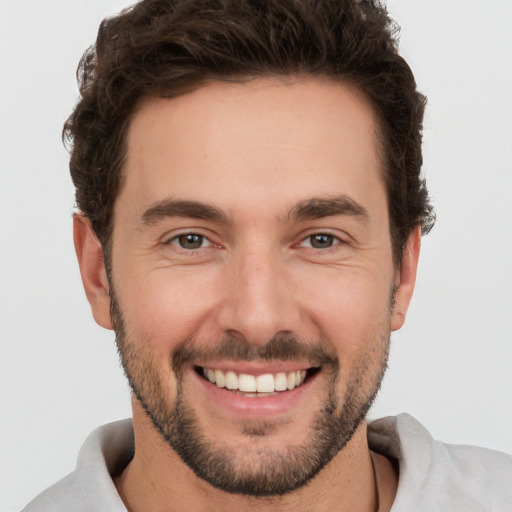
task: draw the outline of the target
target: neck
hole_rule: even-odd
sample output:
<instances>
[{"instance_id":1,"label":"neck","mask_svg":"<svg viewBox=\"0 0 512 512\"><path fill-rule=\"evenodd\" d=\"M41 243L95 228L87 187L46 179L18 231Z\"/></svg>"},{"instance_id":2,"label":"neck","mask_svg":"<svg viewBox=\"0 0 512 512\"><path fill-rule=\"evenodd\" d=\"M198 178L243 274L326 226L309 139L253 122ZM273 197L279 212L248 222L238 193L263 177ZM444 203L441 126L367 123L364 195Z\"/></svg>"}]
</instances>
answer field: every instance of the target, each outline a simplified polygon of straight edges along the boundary
<instances>
[{"instance_id":1,"label":"neck","mask_svg":"<svg viewBox=\"0 0 512 512\"><path fill-rule=\"evenodd\" d=\"M361 424L350 441L318 475L304 487L283 496L259 498L230 494L215 488L195 475L190 469L166 443L155 429L146 415L139 407L134 406L135 455L131 462L114 483L129 512L165 512L173 510L239 512L244 511L303 510L351 512L357 511L368 512L389 510L395 494L397 481L389 461L381 456L374 456L374 465L366 440L366 423Z\"/></svg>"}]
</instances>

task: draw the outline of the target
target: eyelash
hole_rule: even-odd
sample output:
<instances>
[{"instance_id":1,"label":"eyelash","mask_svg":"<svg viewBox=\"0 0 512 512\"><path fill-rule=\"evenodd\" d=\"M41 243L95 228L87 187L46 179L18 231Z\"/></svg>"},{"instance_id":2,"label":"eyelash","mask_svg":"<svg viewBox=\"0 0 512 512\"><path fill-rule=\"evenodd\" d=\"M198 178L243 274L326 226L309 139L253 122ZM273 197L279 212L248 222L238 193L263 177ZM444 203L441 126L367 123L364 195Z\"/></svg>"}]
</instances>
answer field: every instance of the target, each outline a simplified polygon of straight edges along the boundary
<instances>
[{"instance_id":1,"label":"eyelash","mask_svg":"<svg viewBox=\"0 0 512 512\"><path fill-rule=\"evenodd\" d=\"M192 232L188 232L186 233L182 233L173 237L166 242L167 245L173 245L187 251L192 251L206 248L214 245L206 236L198 233ZM185 247L181 244L188 238L191 238L194 237L200 240L200 247ZM207 245L203 246L203 242L207 242Z\"/></svg>"},{"instance_id":2,"label":"eyelash","mask_svg":"<svg viewBox=\"0 0 512 512\"><path fill-rule=\"evenodd\" d=\"M343 240L336 236L327 232L319 232L317 233L313 233L302 239L299 245L302 247L307 247L312 249L323 250L327 250L332 248L335 246L343 243ZM321 238L326 239L331 243L326 247L314 247L313 244L316 243L312 241L316 238L317 240ZM309 245L305 245L306 241L310 241Z\"/></svg>"},{"instance_id":3,"label":"eyelash","mask_svg":"<svg viewBox=\"0 0 512 512\"><path fill-rule=\"evenodd\" d=\"M173 237L166 242L167 245L173 245L187 251L195 251L213 246L213 242L206 236L195 232L188 232L179 234ZM344 243L339 237L326 232L320 232L316 233L313 233L300 240L299 247L305 247L317 250L327 250L332 248L337 245ZM314 247L315 242L328 243L328 245L324 247ZM184 247L185 243L200 244L196 247ZM203 245L205 241L207 245Z\"/></svg>"}]
</instances>

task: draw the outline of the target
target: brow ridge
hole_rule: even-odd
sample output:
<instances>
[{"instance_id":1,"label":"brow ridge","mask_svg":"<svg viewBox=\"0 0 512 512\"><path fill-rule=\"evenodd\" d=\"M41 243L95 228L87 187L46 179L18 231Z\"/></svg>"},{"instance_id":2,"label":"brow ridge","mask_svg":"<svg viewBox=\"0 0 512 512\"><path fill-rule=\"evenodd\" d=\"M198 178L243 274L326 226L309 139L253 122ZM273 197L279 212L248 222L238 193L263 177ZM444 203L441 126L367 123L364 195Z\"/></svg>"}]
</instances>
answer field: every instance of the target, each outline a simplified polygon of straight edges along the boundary
<instances>
[{"instance_id":1,"label":"brow ridge","mask_svg":"<svg viewBox=\"0 0 512 512\"><path fill-rule=\"evenodd\" d=\"M175 217L191 218L228 224L232 223L224 211L213 205L198 201L170 199L164 199L153 204L144 212L141 218L143 225L150 226L166 218ZM363 206L347 196L342 195L332 198L312 198L296 203L288 212L288 221L295 221L310 220L339 215L346 215L361 218L365 221L368 217L368 212Z\"/></svg>"},{"instance_id":2,"label":"brow ridge","mask_svg":"<svg viewBox=\"0 0 512 512\"><path fill-rule=\"evenodd\" d=\"M331 198L312 198L298 203L289 211L289 220L312 220L330 216L343 215L359 217L366 221L369 216L367 209L349 197L344 195Z\"/></svg>"},{"instance_id":3,"label":"brow ridge","mask_svg":"<svg viewBox=\"0 0 512 512\"><path fill-rule=\"evenodd\" d=\"M144 212L141 218L143 225L152 225L163 219L173 217L178 217L191 218L203 220L209 220L229 224L230 222L226 215L221 209L209 204L198 201L181 200L171 199L164 199L153 204Z\"/></svg>"}]
</instances>

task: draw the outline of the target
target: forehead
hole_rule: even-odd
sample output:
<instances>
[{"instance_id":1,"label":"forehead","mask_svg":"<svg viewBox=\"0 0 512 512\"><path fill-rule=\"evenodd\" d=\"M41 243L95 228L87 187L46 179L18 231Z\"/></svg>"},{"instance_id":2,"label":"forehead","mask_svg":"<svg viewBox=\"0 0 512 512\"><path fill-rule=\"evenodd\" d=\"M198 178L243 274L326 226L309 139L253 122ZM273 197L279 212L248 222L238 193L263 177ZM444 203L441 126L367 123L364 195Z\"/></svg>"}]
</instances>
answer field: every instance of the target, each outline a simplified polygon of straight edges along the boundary
<instances>
[{"instance_id":1,"label":"forehead","mask_svg":"<svg viewBox=\"0 0 512 512\"><path fill-rule=\"evenodd\" d=\"M374 112L364 96L352 87L328 80L308 79L284 82L276 79L259 79L243 84L211 83L191 93L173 99L143 98L129 128L125 186L121 194L135 195L138 202L149 204L165 196L194 200L228 203L243 198L248 201L264 194L269 201L294 202L312 196L345 193L340 187L352 190L352 194L364 193L370 184L380 181L380 163L376 122Z\"/></svg>"}]
</instances>

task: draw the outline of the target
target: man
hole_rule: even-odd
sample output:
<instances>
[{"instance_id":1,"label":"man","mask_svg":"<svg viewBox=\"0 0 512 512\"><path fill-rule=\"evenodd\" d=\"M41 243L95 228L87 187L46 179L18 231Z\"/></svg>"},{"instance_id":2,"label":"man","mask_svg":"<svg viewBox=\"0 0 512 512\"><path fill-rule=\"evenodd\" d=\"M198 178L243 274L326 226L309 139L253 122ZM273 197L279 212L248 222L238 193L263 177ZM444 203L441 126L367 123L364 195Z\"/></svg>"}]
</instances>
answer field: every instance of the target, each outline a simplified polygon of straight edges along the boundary
<instances>
[{"instance_id":1,"label":"man","mask_svg":"<svg viewBox=\"0 0 512 512\"><path fill-rule=\"evenodd\" d=\"M71 169L79 210L74 219L74 239L84 286L97 324L115 331L121 359L133 393L133 421L109 425L93 433L82 448L76 471L32 502L26 510L336 510L506 510L511 498L512 462L508 456L474 448L453 448L436 442L409 416L380 420L367 427L365 416L377 392L386 367L390 332L401 328L414 287L421 234L429 231L434 219L421 176L421 124L425 102L405 61L397 53L391 22L378 4L352 1L144 1L102 24L95 49L86 53L81 64L81 100L66 124L65 134L72 145Z\"/></svg>"}]
</instances>

